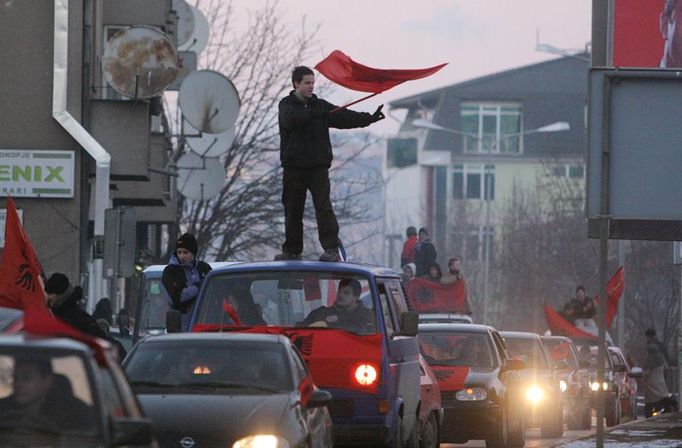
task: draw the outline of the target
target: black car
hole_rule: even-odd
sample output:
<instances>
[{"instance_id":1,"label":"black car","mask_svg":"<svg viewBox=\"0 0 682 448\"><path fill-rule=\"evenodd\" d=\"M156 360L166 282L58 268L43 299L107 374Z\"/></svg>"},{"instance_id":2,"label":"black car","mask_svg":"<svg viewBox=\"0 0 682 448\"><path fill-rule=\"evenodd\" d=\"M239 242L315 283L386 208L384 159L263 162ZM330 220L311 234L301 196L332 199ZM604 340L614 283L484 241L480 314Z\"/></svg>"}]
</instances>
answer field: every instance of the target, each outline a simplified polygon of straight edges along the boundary
<instances>
[{"instance_id":1,"label":"black car","mask_svg":"<svg viewBox=\"0 0 682 448\"><path fill-rule=\"evenodd\" d=\"M523 398L516 370L523 368L523 363L512 360L508 357L502 337L494 328L485 325L453 324L419 324L420 348L423 356L438 379L444 416L441 432L441 442L464 443L471 439L486 439L486 446L513 447L523 447L525 442L525 433L523 407L519 405Z\"/></svg>"},{"instance_id":2,"label":"black car","mask_svg":"<svg viewBox=\"0 0 682 448\"><path fill-rule=\"evenodd\" d=\"M526 368L519 371L525 388L525 402L527 421L528 426L540 426L542 438L557 438L563 435L564 420L560 381L556 373L552 368L547 351L538 334L527 332L505 331L500 333L504 339L509 355L524 362Z\"/></svg>"},{"instance_id":3,"label":"black car","mask_svg":"<svg viewBox=\"0 0 682 448\"><path fill-rule=\"evenodd\" d=\"M0 336L0 441L1 446L98 447L120 447L125 446L158 447L151 422L144 417L123 373L115 360L117 356L110 344L93 342L93 347L72 339L18 333Z\"/></svg>"},{"instance_id":4,"label":"black car","mask_svg":"<svg viewBox=\"0 0 682 448\"><path fill-rule=\"evenodd\" d=\"M239 333L186 333L167 335L147 336L138 342L124 362L125 372L146 413L153 420L161 446L236 447L270 446L275 447L331 447L331 420L326 407L331 401L331 394L316 388L302 358L286 336Z\"/></svg>"}]
</instances>

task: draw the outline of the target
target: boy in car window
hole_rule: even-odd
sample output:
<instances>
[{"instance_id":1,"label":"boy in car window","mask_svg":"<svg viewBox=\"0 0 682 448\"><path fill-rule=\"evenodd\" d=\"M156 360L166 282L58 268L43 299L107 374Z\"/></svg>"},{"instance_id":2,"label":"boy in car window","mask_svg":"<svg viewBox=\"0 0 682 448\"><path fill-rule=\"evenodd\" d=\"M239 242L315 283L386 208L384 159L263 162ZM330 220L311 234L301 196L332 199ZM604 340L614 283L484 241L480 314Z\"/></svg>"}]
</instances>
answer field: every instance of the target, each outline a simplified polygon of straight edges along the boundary
<instances>
[{"instance_id":1,"label":"boy in car window","mask_svg":"<svg viewBox=\"0 0 682 448\"><path fill-rule=\"evenodd\" d=\"M339 284L336 300L332 307L323 306L312 311L309 314L300 324L301 326L316 327L325 327L340 328L353 332L366 334L375 332L375 321L373 311L369 309L360 301L361 285L357 279L342 279Z\"/></svg>"}]
</instances>

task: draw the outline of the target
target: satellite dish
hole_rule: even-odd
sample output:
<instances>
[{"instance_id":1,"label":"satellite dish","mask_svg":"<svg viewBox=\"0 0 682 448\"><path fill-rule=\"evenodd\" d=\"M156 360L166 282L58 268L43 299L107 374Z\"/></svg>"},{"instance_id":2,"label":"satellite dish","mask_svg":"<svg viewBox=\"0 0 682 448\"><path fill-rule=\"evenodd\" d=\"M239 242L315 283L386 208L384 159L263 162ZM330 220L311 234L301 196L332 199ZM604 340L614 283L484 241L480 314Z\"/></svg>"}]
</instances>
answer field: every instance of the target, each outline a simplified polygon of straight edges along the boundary
<instances>
[{"instance_id":1,"label":"satellite dish","mask_svg":"<svg viewBox=\"0 0 682 448\"><path fill-rule=\"evenodd\" d=\"M190 41L194 34L195 30L195 19L192 7L183 0L172 0L172 9L176 12L178 18L176 35L177 39L177 46L180 47Z\"/></svg>"},{"instance_id":2,"label":"satellite dish","mask_svg":"<svg viewBox=\"0 0 682 448\"><path fill-rule=\"evenodd\" d=\"M185 140L193 152L203 157L218 157L226 152L230 148L236 136L236 128L233 127L221 134L214 134L202 133L200 137L196 135L201 134L184 119L183 130Z\"/></svg>"},{"instance_id":3,"label":"satellite dish","mask_svg":"<svg viewBox=\"0 0 682 448\"><path fill-rule=\"evenodd\" d=\"M203 133L216 134L221 134L234 127L239 114L240 106L239 94L230 80L220 73L210 70L200 70L189 74L183 82L179 90L179 103L183 116L193 127Z\"/></svg>"},{"instance_id":4,"label":"satellite dish","mask_svg":"<svg viewBox=\"0 0 682 448\"><path fill-rule=\"evenodd\" d=\"M224 184L226 176L226 172L222 164L217 158L204 158L192 152L189 152L181 157L177 163L178 176L177 181L177 187L179 192L184 196L190 199L201 201L210 199L219 193Z\"/></svg>"},{"instance_id":5,"label":"satellite dish","mask_svg":"<svg viewBox=\"0 0 682 448\"><path fill-rule=\"evenodd\" d=\"M174 81L177 71L177 54L173 45L166 34L154 28L139 26L120 31L113 35L105 45L102 63L105 78L115 91L124 96L134 98L150 98L158 95L162 92Z\"/></svg>"},{"instance_id":6,"label":"satellite dish","mask_svg":"<svg viewBox=\"0 0 682 448\"><path fill-rule=\"evenodd\" d=\"M194 25L193 33L189 39L181 45L178 42L178 49L181 51L192 51L198 54L202 52L207 47L210 36L210 29L208 20L202 12L197 8L190 5L191 10L192 10Z\"/></svg>"}]
</instances>

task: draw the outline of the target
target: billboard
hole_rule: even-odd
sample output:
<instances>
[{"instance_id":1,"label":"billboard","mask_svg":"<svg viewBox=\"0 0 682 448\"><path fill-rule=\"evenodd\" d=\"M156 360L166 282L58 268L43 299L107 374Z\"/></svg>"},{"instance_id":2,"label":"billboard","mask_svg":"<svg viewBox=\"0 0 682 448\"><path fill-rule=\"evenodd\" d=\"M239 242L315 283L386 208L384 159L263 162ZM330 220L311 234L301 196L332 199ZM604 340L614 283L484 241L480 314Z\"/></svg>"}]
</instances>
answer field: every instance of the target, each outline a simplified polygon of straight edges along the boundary
<instances>
[{"instance_id":1,"label":"billboard","mask_svg":"<svg viewBox=\"0 0 682 448\"><path fill-rule=\"evenodd\" d=\"M0 196L27 197L74 198L75 161L73 151L43 150L0 149Z\"/></svg>"},{"instance_id":2,"label":"billboard","mask_svg":"<svg viewBox=\"0 0 682 448\"><path fill-rule=\"evenodd\" d=\"M613 15L613 65L617 67L660 68L682 67L682 1L676 0L615 0Z\"/></svg>"}]
</instances>

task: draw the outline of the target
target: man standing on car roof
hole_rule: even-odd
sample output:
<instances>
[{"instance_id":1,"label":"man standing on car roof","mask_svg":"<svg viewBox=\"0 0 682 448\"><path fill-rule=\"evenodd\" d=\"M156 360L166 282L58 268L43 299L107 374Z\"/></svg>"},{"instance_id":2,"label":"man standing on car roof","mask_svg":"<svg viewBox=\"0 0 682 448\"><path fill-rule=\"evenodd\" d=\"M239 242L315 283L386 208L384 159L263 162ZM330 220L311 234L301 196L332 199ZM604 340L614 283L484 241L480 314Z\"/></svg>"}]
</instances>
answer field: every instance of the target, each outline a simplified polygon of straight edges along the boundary
<instances>
[{"instance_id":1,"label":"man standing on car roof","mask_svg":"<svg viewBox=\"0 0 682 448\"><path fill-rule=\"evenodd\" d=\"M169 264L164 269L162 276L162 282L171 299L173 309L178 310L181 314L181 320L182 328L185 329L195 301L198 295L202 281L211 268L206 262L196 260L196 255L198 251L197 239L191 234L185 233L177 239L176 249L171 256Z\"/></svg>"},{"instance_id":2,"label":"man standing on car roof","mask_svg":"<svg viewBox=\"0 0 682 448\"><path fill-rule=\"evenodd\" d=\"M344 108L340 109L313 94L315 79L314 73L309 67L299 66L292 71L292 82L294 89L279 104L280 159L283 170L283 187L282 200L285 212L285 239L281 253L275 256L275 260L300 260L303 247L303 217L307 191L311 191L317 221L319 240L325 252L320 256L320 261L339 261L339 228L330 197L329 169L333 158L329 132L329 127L343 129L365 127L384 118L380 105L373 114L356 112Z\"/></svg>"}]
</instances>

